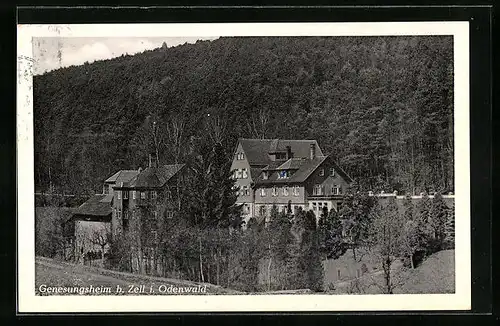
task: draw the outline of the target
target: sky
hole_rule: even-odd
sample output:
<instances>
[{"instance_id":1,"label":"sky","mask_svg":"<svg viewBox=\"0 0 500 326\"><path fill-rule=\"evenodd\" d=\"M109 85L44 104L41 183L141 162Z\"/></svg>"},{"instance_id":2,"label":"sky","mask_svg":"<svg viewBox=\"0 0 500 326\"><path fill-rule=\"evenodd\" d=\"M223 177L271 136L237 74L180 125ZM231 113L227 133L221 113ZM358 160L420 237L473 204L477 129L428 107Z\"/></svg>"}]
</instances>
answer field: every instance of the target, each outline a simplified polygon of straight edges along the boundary
<instances>
[{"instance_id":1,"label":"sky","mask_svg":"<svg viewBox=\"0 0 500 326\"><path fill-rule=\"evenodd\" d=\"M170 47L186 43L194 43L199 40L215 39L219 37L148 37L107 38L89 37L46 37L42 38L33 38L33 57L35 61L34 68L34 74L37 75L56 69L73 65L83 65L86 61L90 63L94 61L108 59L121 56L123 54L133 54L161 47L164 41Z\"/></svg>"}]
</instances>

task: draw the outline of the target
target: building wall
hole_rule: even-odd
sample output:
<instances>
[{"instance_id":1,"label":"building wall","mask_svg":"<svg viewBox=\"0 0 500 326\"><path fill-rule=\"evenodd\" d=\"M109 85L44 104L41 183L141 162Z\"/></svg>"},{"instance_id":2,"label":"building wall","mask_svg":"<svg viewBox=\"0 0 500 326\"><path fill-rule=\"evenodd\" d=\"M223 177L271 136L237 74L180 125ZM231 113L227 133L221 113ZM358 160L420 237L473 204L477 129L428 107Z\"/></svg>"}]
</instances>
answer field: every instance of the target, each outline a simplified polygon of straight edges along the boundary
<instances>
[{"instance_id":1,"label":"building wall","mask_svg":"<svg viewBox=\"0 0 500 326\"><path fill-rule=\"evenodd\" d=\"M314 186L319 184L324 187L325 192L323 197L335 196L334 195L331 188L335 185L339 185L343 195L347 192L349 184L341 177L337 171L335 171L334 176L330 176L330 168L333 167L332 160L331 158L327 158L310 176L305 184L306 192L306 196L308 200L312 200L314 196L313 193ZM324 172L324 176L321 176L320 172L323 168Z\"/></svg>"},{"instance_id":2,"label":"building wall","mask_svg":"<svg viewBox=\"0 0 500 326\"><path fill-rule=\"evenodd\" d=\"M288 204L289 200L293 204L305 204L305 190L303 185L299 185L299 189L298 196L295 196L293 193L295 185L288 185L288 196L283 195L283 187L286 185L276 185L277 190L277 195L275 196L272 195L273 185L265 186L260 186L256 187L255 192L255 204ZM266 195L264 196L261 195L261 189L266 189Z\"/></svg>"},{"instance_id":3,"label":"building wall","mask_svg":"<svg viewBox=\"0 0 500 326\"><path fill-rule=\"evenodd\" d=\"M249 187L249 196L243 195L241 191L236 202L240 203L249 203L253 202L254 198L253 199L253 194L250 187L252 180L250 173L250 165L248 162L246 155L243 150L241 144L238 144L233 160L231 167L231 170L246 169L247 173L247 178L240 178L236 179L235 185L242 189L244 186ZM237 160L237 154L242 153L244 154L244 160Z\"/></svg>"}]
</instances>

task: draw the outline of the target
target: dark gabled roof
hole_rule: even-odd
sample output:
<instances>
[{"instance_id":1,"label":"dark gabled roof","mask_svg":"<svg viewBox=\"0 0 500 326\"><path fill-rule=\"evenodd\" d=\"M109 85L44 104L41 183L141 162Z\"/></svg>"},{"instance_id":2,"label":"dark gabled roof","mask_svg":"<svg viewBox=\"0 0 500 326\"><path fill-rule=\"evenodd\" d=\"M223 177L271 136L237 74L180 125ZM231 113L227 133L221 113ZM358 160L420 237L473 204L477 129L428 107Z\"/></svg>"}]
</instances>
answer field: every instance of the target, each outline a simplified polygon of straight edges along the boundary
<instances>
[{"instance_id":1,"label":"dark gabled roof","mask_svg":"<svg viewBox=\"0 0 500 326\"><path fill-rule=\"evenodd\" d=\"M302 164L302 160L304 159L298 158L291 158L276 168L278 170L294 170L299 169Z\"/></svg>"},{"instance_id":2,"label":"dark gabled roof","mask_svg":"<svg viewBox=\"0 0 500 326\"><path fill-rule=\"evenodd\" d=\"M252 168L251 166L250 171L250 173L252 180L257 180L259 177L262 171L262 169L260 168Z\"/></svg>"},{"instance_id":3,"label":"dark gabled roof","mask_svg":"<svg viewBox=\"0 0 500 326\"><path fill-rule=\"evenodd\" d=\"M268 179L264 180L260 174L258 178L252 178L255 180L255 184L259 184L263 185L268 184L277 184L300 183L305 182L309 177L326 159L330 158L330 161L336 172L343 177L346 182L350 183L352 180L337 164L330 156L320 156L312 160L308 158L302 159L293 159L283 163L274 170L296 170L289 178L283 179L277 178L277 173L271 174Z\"/></svg>"},{"instance_id":4,"label":"dark gabled roof","mask_svg":"<svg viewBox=\"0 0 500 326\"><path fill-rule=\"evenodd\" d=\"M282 161L270 161L268 165L263 168L262 171L273 171L277 169L277 168L285 162Z\"/></svg>"},{"instance_id":5,"label":"dark gabled roof","mask_svg":"<svg viewBox=\"0 0 500 326\"><path fill-rule=\"evenodd\" d=\"M288 178L284 179L278 179L277 173L271 174L268 179L263 180L262 176L256 179L255 183L264 185L265 184L274 184L301 183L305 181L309 176L327 157L321 156L311 160L310 158L302 159L294 159L293 162L294 166L298 170Z\"/></svg>"},{"instance_id":6,"label":"dark gabled roof","mask_svg":"<svg viewBox=\"0 0 500 326\"><path fill-rule=\"evenodd\" d=\"M113 175L107 179L106 178L105 183L111 183L120 184L121 182L126 183L130 182L131 180L139 174L139 171L135 170L120 170Z\"/></svg>"},{"instance_id":7,"label":"dark gabled roof","mask_svg":"<svg viewBox=\"0 0 500 326\"><path fill-rule=\"evenodd\" d=\"M286 151L286 147L290 145L294 158L307 158L310 154L310 145L314 143L316 150L316 156L324 156L316 140L293 140L271 139L252 139L240 138L239 141L246 155L248 162L252 165L266 165L270 163L270 161L268 153L278 152L282 152Z\"/></svg>"},{"instance_id":8,"label":"dark gabled roof","mask_svg":"<svg viewBox=\"0 0 500 326\"><path fill-rule=\"evenodd\" d=\"M104 217L110 216L112 212L111 202L109 199L109 195L101 194L103 195L95 195L88 200L84 203L74 210L73 215L99 216Z\"/></svg>"},{"instance_id":9,"label":"dark gabled roof","mask_svg":"<svg viewBox=\"0 0 500 326\"><path fill-rule=\"evenodd\" d=\"M172 165L164 165L157 168L147 168L141 172L132 180L128 186L132 188L157 188L162 187L175 175L186 165L184 164L174 164Z\"/></svg>"}]
</instances>

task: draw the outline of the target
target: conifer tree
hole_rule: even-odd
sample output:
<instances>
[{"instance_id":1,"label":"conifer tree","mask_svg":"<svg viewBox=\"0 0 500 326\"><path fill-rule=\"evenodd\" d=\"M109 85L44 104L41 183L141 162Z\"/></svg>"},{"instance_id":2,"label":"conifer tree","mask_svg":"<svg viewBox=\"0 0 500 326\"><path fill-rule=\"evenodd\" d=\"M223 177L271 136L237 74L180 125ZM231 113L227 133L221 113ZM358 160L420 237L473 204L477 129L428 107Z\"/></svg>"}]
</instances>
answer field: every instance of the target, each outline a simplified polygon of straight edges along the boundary
<instances>
[{"instance_id":1,"label":"conifer tree","mask_svg":"<svg viewBox=\"0 0 500 326\"><path fill-rule=\"evenodd\" d=\"M416 218L418 250L425 254L431 254L430 246L433 239L433 232L430 219L431 217L431 203L430 199L427 194L424 194L417 204L416 211Z\"/></svg>"},{"instance_id":2,"label":"conifer tree","mask_svg":"<svg viewBox=\"0 0 500 326\"><path fill-rule=\"evenodd\" d=\"M431 220L431 224L433 231L433 235L432 252L436 252L444 248L444 244L446 233L446 225L448 218L448 207L444 201L442 195L438 193L434 197L432 201L432 210L431 212L432 216Z\"/></svg>"},{"instance_id":3,"label":"conifer tree","mask_svg":"<svg viewBox=\"0 0 500 326\"><path fill-rule=\"evenodd\" d=\"M342 237L342 224L338 214L336 210L332 209L330 212L324 211L319 221L318 231L319 235L320 251L324 254L327 259L336 259L345 253L347 249Z\"/></svg>"},{"instance_id":4,"label":"conifer tree","mask_svg":"<svg viewBox=\"0 0 500 326\"><path fill-rule=\"evenodd\" d=\"M305 217L306 219L304 227L304 232L302 236L301 246L302 260L303 261L302 266L305 268L304 273L306 276L306 283L308 288L314 291L323 291L323 279L324 275L322 262L319 247L319 231L316 225L316 219L314 214L312 211L308 211Z\"/></svg>"}]
</instances>

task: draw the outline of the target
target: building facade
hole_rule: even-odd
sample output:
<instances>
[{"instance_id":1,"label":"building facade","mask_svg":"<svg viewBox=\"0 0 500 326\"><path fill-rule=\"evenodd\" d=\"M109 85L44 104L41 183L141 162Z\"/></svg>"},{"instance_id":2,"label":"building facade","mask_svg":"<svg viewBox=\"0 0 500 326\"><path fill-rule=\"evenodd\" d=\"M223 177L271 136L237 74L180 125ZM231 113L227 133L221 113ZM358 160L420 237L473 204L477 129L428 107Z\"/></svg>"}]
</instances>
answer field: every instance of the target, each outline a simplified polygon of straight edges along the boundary
<instances>
[{"instance_id":1,"label":"building facade","mask_svg":"<svg viewBox=\"0 0 500 326\"><path fill-rule=\"evenodd\" d=\"M113 240L124 239L129 242L131 253L131 268L133 272L152 273L161 273L161 264L156 260L159 241L166 230L165 222L174 217L174 210L180 206L178 192L184 177L185 165L180 164L157 166L153 164L154 160L150 160L150 165L145 170L120 170L104 181L103 194L97 194L76 209L73 219L74 224L75 252L83 254L92 247L90 240L86 240L88 226L84 228L80 227L83 221L92 224L90 229L99 230L109 236L109 243ZM94 237L97 237L97 231L93 231Z\"/></svg>"},{"instance_id":2,"label":"building facade","mask_svg":"<svg viewBox=\"0 0 500 326\"><path fill-rule=\"evenodd\" d=\"M231 168L238 193L237 202L243 205L244 220L248 221L252 216L261 221L269 217L272 207L276 206L279 211L296 210L300 207L306 210L312 210L318 218L324 208L339 210L343 196L352 180L336 163L330 155L324 155L316 140L247 139L239 139L235 151Z\"/></svg>"}]
</instances>

